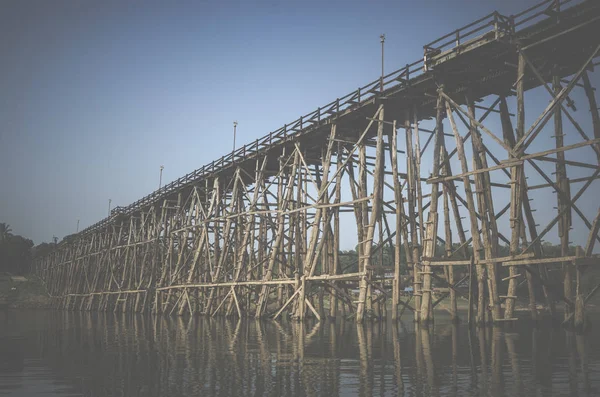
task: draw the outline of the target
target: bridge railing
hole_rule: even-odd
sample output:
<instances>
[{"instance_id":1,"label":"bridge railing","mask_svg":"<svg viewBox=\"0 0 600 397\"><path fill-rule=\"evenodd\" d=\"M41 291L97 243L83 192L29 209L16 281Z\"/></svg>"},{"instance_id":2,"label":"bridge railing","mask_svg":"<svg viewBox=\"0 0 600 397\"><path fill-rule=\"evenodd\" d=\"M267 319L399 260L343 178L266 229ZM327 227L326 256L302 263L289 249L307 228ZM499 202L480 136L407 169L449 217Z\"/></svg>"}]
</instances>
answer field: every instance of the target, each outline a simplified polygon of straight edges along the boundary
<instances>
[{"instance_id":1,"label":"bridge railing","mask_svg":"<svg viewBox=\"0 0 600 397\"><path fill-rule=\"evenodd\" d=\"M428 62L431 57L446 52L459 51L468 45L472 46L487 40L491 37L497 39L504 35L512 35L516 32L517 28L522 29L549 17L559 17L561 8L570 3L581 3L586 0L546 0L531 7L517 14L509 16L505 16L495 11L471 23L453 31L424 46L424 66L426 71L428 68Z\"/></svg>"},{"instance_id":2,"label":"bridge railing","mask_svg":"<svg viewBox=\"0 0 600 397\"><path fill-rule=\"evenodd\" d=\"M483 33L490 33L498 30L501 26L510 30L510 19L496 12L493 12L471 23L453 31L429 43L424 46L424 54L425 64L427 64L427 58L431 55L436 55L442 52L458 48L468 43L470 44L478 40L483 40L487 34Z\"/></svg>"},{"instance_id":3,"label":"bridge railing","mask_svg":"<svg viewBox=\"0 0 600 397\"><path fill-rule=\"evenodd\" d=\"M410 80L426 72L428 58L433 55L448 51L458 51L467 44L473 44L491 34L496 38L502 33L515 34L517 27L523 28L534 24L545 18L557 16L563 6L569 3L582 3L587 0L546 0L518 14L507 17L495 12L488 15L445 35L424 46L424 56L416 61L371 82L346 95L328 103L259 139L243 146L220 158L169 183L126 207L118 207L111 211L111 216L81 231L79 236L109 225L116 215L129 215L150 204L154 203L160 198L168 196L183 187L226 168L238 162L251 158L261 151L313 130L323 123L338 116L344 111L367 101L393 87L402 87L410 84Z\"/></svg>"}]
</instances>

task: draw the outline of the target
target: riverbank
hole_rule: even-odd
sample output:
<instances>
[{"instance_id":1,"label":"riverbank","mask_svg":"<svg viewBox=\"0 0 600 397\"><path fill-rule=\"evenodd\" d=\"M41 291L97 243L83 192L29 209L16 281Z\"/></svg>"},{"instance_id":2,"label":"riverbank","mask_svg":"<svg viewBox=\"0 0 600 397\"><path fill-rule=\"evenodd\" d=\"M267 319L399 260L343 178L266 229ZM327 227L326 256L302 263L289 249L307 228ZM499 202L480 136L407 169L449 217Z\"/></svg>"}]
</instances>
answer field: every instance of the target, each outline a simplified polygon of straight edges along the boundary
<instances>
[{"instance_id":1,"label":"riverbank","mask_svg":"<svg viewBox=\"0 0 600 397\"><path fill-rule=\"evenodd\" d=\"M23 276L13 276L6 274L0 274L0 309L45 309L51 307L51 300L42 282L37 277L33 276L21 277Z\"/></svg>"}]
</instances>

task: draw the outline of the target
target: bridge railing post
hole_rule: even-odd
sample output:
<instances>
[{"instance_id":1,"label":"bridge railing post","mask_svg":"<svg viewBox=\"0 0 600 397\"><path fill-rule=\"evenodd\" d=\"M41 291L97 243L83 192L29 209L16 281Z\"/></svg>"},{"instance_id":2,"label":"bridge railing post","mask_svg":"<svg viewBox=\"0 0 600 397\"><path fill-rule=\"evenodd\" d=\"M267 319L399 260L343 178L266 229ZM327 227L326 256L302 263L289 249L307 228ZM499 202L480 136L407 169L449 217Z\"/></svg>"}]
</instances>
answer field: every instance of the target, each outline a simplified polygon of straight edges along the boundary
<instances>
[{"instance_id":1,"label":"bridge railing post","mask_svg":"<svg viewBox=\"0 0 600 397\"><path fill-rule=\"evenodd\" d=\"M493 21L495 39L497 40L499 38L498 25L498 13L496 12L494 12Z\"/></svg>"}]
</instances>

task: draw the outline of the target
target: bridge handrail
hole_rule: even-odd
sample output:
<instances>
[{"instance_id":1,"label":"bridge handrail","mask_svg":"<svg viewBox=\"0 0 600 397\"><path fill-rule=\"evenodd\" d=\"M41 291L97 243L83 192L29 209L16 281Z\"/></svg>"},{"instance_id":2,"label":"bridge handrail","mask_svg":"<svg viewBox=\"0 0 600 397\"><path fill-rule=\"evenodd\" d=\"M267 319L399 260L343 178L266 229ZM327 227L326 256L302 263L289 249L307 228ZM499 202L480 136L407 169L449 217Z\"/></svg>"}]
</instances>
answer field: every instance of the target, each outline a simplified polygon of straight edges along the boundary
<instances>
[{"instance_id":1,"label":"bridge handrail","mask_svg":"<svg viewBox=\"0 0 600 397\"><path fill-rule=\"evenodd\" d=\"M585 0L545 0L517 14L513 15L507 17L495 11L479 19L449 33L425 45L424 48L425 55L429 52L440 52L449 49L454 49L462 45L484 39L484 35L476 35L492 25L494 29L484 32L486 33L502 31L514 33L516 28L532 22L542 16L549 16L552 11L560 12L561 7L572 2L582 2Z\"/></svg>"},{"instance_id":2,"label":"bridge handrail","mask_svg":"<svg viewBox=\"0 0 600 397\"><path fill-rule=\"evenodd\" d=\"M496 12L493 12L469 24L455 30L425 45L423 49L440 50L444 48L453 43L460 46L460 40L463 39L469 35L480 31L484 29L491 24L492 21ZM469 33L461 33L465 30L481 23L485 22L484 24L471 30ZM442 41L447 39L452 37L452 40L447 41L442 43Z\"/></svg>"},{"instance_id":3,"label":"bridge handrail","mask_svg":"<svg viewBox=\"0 0 600 397\"><path fill-rule=\"evenodd\" d=\"M159 198L168 196L182 187L229 166L240 160L251 158L264 148L279 144L292 137L307 133L326 120L333 119L344 110L370 99L382 92L388 87L407 84L411 78L417 77L425 72L427 55L433 51L450 51L458 49L467 42L471 43L481 39L487 34L501 29L515 34L517 26L522 27L526 24L543 15L548 16L552 10L559 12L562 6L571 2L582 3L588 0L545 0L540 3L509 17L504 16L495 11L475 21L441 37L424 46L425 56L416 61L373 81L342 97L328 103L261 138L234 150L230 153L183 176L125 207L117 207L111 211L111 215L81 231L78 235L83 236L90 232L110 224L114 217L118 215L130 215L142 207L155 202ZM474 35L483 31L490 26L495 27L479 35ZM451 37L453 40L443 41Z\"/></svg>"}]
</instances>

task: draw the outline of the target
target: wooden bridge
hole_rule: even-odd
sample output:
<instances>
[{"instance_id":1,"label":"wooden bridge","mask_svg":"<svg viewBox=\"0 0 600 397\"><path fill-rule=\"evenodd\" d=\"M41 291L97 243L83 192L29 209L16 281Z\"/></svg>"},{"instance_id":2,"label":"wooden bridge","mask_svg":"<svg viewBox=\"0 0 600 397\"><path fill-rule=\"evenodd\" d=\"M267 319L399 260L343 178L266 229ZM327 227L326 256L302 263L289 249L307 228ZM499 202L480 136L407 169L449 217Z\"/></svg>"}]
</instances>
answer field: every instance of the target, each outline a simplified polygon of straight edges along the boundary
<instances>
[{"instance_id":1,"label":"wooden bridge","mask_svg":"<svg viewBox=\"0 0 600 397\"><path fill-rule=\"evenodd\" d=\"M600 52L600 1L546 1L511 17L495 12L426 45L420 59L360 88L179 179L128 206L115 208L109 217L58 244L53 253L37 260L35 268L61 309L273 317L290 315L297 319L343 316L361 322L371 317L385 318L390 308L393 319L408 309L421 323L433 320L434 309L443 301L454 320L458 318L458 298L468 300L468 321L479 323L513 321L518 297L527 298L532 318L537 319L541 302L549 315L558 317L556 303L564 303L565 321L582 327L585 303L598 288L585 291L584 273L599 261L594 251L600 225L600 209L583 205L599 194L600 160L600 121L593 82L595 61ZM356 236L357 263L342 268L340 243L350 235ZM560 256L545 253L544 238L560 242ZM409 285L413 292L408 296L400 293Z\"/></svg>"}]
</instances>

